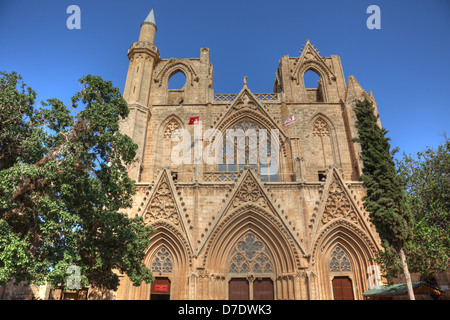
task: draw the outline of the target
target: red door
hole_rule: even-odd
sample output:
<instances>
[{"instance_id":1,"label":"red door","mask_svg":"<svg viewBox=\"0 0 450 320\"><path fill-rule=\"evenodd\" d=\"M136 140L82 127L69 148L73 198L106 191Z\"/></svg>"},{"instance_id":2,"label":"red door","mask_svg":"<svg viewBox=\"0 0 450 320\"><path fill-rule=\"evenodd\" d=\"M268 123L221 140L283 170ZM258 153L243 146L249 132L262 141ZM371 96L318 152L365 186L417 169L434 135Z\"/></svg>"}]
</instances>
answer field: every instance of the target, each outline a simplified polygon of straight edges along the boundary
<instances>
[{"instance_id":1,"label":"red door","mask_svg":"<svg viewBox=\"0 0 450 320\"><path fill-rule=\"evenodd\" d=\"M156 277L154 281L151 286L151 294L150 299L153 300L170 300L170 281L168 278L164 277Z\"/></svg>"},{"instance_id":2,"label":"red door","mask_svg":"<svg viewBox=\"0 0 450 320\"><path fill-rule=\"evenodd\" d=\"M354 300L352 284L351 279L348 277L335 277L332 282L334 300Z\"/></svg>"},{"instance_id":3,"label":"red door","mask_svg":"<svg viewBox=\"0 0 450 320\"><path fill-rule=\"evenodd\" d=\"M270 279L265 279L263 278L259 279L257 278L253 283L253 299L256 300L274 300L274 294L273 281Z\"/></svg>"},{"instance_id":4,"label":"red door","mask_svg":"<svg viewBox=\"0 0 450 320\"><path fill-rule=\"evenodd\" d=\"M239 278L234 278L229 281L229 300L249 300L249 283L247 279Z\"/></svg>"}]
</instances>

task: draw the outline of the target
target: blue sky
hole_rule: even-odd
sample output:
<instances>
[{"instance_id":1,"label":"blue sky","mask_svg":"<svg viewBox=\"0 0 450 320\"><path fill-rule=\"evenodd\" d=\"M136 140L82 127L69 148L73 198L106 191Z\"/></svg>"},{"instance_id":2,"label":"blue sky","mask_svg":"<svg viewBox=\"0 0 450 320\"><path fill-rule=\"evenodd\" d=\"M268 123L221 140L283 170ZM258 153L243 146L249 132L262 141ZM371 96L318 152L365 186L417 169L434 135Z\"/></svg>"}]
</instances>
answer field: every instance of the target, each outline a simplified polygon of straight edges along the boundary
<instances>
[{"instance_id":1,"label":"blue sky","mask_svg":"<svg viewBox=\"0 0 450 320\"><path fill-rule=\"evenodd\" d=\"M284 55L296 57L308 38L316 47L322 56L340 55L345 78L353 74L366 91L372 90L381 116L382 125L389 130L392 147L399 146L402 152L415 153L429 146L436 146L443 142L442 131L450 132L449 122L450 116L450 0L411 1L347 0L298 1L238 0L219 1L213 0L154 0L156 21L158 28L155 43L158 47L162 58L198 58L202 47L209 47L214 68L214 93L236 93L241 90L243 77L247 75L249 88L254 92L273 92L273 83L279 60ZM130 45L138 39L140 23L145 19L151 9L153 1L57 0L28 1L20 0L0 0L0 71L16 71L24 77L25 82L39 94L37 102L55 97L68 104L70 97L81 88L77 81L85 74L99 75L110 81L123 92L128 65L127 51ZM68 30L66 8L73 3L81 8L81 30ZM381 10L381 30L369 30L366 26L368 5L378 5Z\"/></svg>"}]
</instances>

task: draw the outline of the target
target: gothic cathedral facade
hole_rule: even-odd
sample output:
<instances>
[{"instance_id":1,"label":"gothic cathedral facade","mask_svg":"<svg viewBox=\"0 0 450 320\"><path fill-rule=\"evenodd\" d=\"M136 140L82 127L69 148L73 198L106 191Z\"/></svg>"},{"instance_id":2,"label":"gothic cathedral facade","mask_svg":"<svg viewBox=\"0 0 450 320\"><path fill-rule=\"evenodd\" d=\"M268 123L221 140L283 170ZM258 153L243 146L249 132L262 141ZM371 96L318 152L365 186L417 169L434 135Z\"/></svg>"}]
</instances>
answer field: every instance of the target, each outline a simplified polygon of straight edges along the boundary
<instances>
[{"instance_id":1,"label":"gothic cathedral facade","mask_svg":"<svg viewBox=\"0 0 450 320\"><path fill-rule=\"evenodd\" d=\"M155 283L136 287L122 274L116 299L249 299L253 300L268 299L362 299L362 295L368 288L372 259L380 248L380 240L363 207L362 198L365 192L359 179L362 164L359 154L359 145L351 141L356 135L354 107L357 100L368 99L376 106L372 93L365 92L352 75L346 83L339 56L323 57L308 40L297 57L282 56L276 73L273 93L254 93L245 78L241 92L232 94L216 94L213 88L213 71L208 48L200 48L200 58L161 58L155 44L156 24L153 9L141 26L139 40L128 49L129 65L124 94L130 109L129 116L121 121L121 131L131 137L138 146L137 155L128 172L137 184L133 207L125 212L130 216L142 216L145 223L155 228L144 262L153 272ZM203 150L221 139L209 139L205 132L213 128L225 138L227 130L244 133L244 137L228 140L215 149L220 156L230 150L242 155L242 161L232 161L224 155L224 161L199 161L197 149ZM275 170L269 170L249 146L251 141L261 139L261 132L276 133L265 140L276 164ZM168 89L169 79L180 72L187 79L182 89ZM315 72L320 79L317 87L309 88L304 81L305 72ZM187 139L195 148L177 149L183 139ZM182 161L174 161L174 155L183 154Z\"/></svg>"}]
</instances>

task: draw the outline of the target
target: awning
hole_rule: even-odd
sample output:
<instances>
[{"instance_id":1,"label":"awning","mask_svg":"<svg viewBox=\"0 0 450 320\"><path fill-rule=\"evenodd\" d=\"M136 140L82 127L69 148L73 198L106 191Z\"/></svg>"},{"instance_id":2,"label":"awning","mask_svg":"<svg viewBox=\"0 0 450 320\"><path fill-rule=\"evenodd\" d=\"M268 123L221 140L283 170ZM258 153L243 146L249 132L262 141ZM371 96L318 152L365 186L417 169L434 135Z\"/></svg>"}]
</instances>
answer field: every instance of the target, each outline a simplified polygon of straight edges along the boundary
<instances>
[{"instance_id":1,"label":"awning","mask_svg":"<svg viewBox=\"0 0 450 320\"><path fill-rule=\"evenodd\" d=\"M363 293L364 298L365 297L384 296L403 295L407 294L407 288L406 283L400 283L402 284L397 284L375 287ZM413 289L415 294L422 294L439 295L444 291L424 281L421 281L412 283Z\"/></svg>"}]
</instances>

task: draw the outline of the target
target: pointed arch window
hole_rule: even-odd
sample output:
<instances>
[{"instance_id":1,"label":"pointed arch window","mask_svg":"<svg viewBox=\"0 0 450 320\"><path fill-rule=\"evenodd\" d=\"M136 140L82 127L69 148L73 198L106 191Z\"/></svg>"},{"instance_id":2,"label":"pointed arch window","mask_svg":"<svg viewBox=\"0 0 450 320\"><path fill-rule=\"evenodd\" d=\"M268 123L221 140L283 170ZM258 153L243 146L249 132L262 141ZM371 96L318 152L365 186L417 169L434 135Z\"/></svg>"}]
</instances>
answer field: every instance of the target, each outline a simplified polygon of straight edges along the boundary
<instances>
[{"instance_id":1,"label":"pointed arch window","mask_svg":"<svg viewBox=\"0 0 450 320\"><path fill-rule=\"evenodd\" d=\"M171 119L167 124L164 129L163 138L171 140L172 134L176 131L174 130L180 129L180 125L179 124L175 119Z\"/></svg>"},{"instance_id":2,"label":"pointed arch window","mask_svg":"<svg viewBox=\"0 0 450 320\"><path fill-rule=\"evenodd\" d=\"M314 71L310 69L304 73L304 82L305 88L317 88L318 85L320 80L320 76Z\"/></svg>"},{"instance_id":3,"label":"pointed arch window","mask_svg":"<svg viewBox=\"0 0 450 320\"><path fill-rule=\"evenodd\" d=\"M179 134L180 131L176 131L182 128L179 121L173 117L166 123L166 125L162 127L162 135L159 131L159 138L158 140L160 144L159 145L161 152L157 153L160 158L158 159L162 165L169 165L172 167L176 167L171 159L171 152L174 147L179 143L171 139L173 134Z\"/></svg>"},{"instance_id":4,"label":"pointed arch window","mask_svg":"<svg viewBox=\"0 0 450 320\"><path fill-rule=\"evenodd\" d=\"M315 71L311 69L309 69L304 73L303 78L303 80L306 92L307 92L307 98L309 102L324 102L323 94L322 89L322 79L319 74Z\"/></svg>"},{"instance_id":5,"label":"pointed arch window","mask_svg":"<svg viewBox=\"0 0 450 320\"><path fill-rule=\"evenodd\" d=\"M186 83L186 76L183 71L179 70L177 70L170 75L168 82L168 89L171 90L182 90L184 87Z\"/></svg>"},{"instance_id":6,"label":"pointed arch window","mask_svg":"<svg viewBox=\"0 0 450 320\"><path fill-rule=\"evenodd\" d=\"M350 272L352 271L351 266L350 260L349 260L345 251L343 250L338 246L336 246L334 250L332 252L330 257L329 266L330 272L337 273L346 272Z\"/></svg>"},{"instance_id":7,"label":"pointed arch window","mask_svg":"<svg viewBox=\"0 0 450 320\"><path fill-rule=\"evenodd\" d=\"M313 123L312 134L313 142L316 147L315 156L312 163L316 163L319 166L324 168L334 163L334 154L331 136L330 128L325 120L320 117Z\"/></svg>"},{"instance_id":8,"label":"pointed arch window","mask_svg":"<svg viewBox=\"0 0 450 320\"><path fill-rule=\"evenodd\" d=\"M172 257L172 256L168 250L164 247L162 247L154 256L151 264L151 268L152 272L157 273L164 273L168 274L172 273L173 262Z\"/></svg>"},{"instance_id":9,"label":"pointed arch window","mask_svg":"<svg viewBox=\"0 0 450 320\"><path fill-rule=\"evenodd\" d=\"M219 165L219 171L224 172L237 172L249 166L259 173L263 182L278 181L278 172L274 172L273 161L277 161L277 169L278 167L278 153L272 145L271 135L270 131L260 125L260 124L249 118L244 118L227 129L223 136L223 161ZM263 154L266 159L261 159ZM268 163L267 159L271 161Z\"/></svg>"},{"instance_id":10,"label":"pointed arch window","mask_svg":"<svg viewBox=\"0 0 450 320\"><path fill-rule=\"evenodd\" d=\"M246 274L250 273L255 274L273 274L273 264L264 243L252 233L246 233L238 242L232 252L231 262L229 268L229 273L234 274Z\"/></svg>"},{"instance_id":11,"label":"pointed arch window","mask_svg":"<svg viewBox=\"0 0 450 320\"><path fill-rule=\"evenodd\" d=\"M326 122L321 118L320 118L315 121L313 129L313 135L321 137L330 136L330 131L328 126Z\"/></svg>"}]
</instances>

